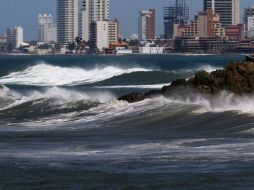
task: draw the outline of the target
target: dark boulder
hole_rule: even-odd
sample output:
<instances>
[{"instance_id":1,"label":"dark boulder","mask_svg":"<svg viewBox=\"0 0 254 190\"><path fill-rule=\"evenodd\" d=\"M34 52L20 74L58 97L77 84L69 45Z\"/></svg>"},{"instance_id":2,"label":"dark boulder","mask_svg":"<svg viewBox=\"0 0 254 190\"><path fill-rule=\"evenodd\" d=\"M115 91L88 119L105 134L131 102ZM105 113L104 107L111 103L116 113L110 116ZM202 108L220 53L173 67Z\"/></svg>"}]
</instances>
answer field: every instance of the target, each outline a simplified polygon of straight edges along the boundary
<instances>
[{"instance_id":1,"label":"dark boulder","mask_svg":"<svg viewBox=\"0 0 254 190\"><path fill-rule=\"evenodd\" d=\"M118 100L122 100L126 101L130 103L141 101L145 99L143 94L139 93L131 93L131 94L123 96L119 98L118 99Z\"/></svg>"},{"instance_id":2,"label":"dark boulder","mask_svg":"<svg viewBox=\"0 0 254 190\"><path fill-rule=\"evenodd\" d=\"M147 98L151 98L151 97L160 95L174 97L181 95L182 96L186 96L191 91L190 89L200 93L210 95L214 95L222 91L228 91L238 95L254 93L254 62L241 62L239 63L232 63L225 67L224 69L215 71L209 73L205 71L200 71L196 73L194 77L188 80L183 79L179 79L171 83L171 85L162 87L161 90L154 91L150 91L144 94L137 93L133 93L129 95L119 98L119 100L125 100L131 103L137 101L141 101Z\"/></svg>"},{"instance_id":3,"label":"dark boulder","mask_svg":"<svg viewBox=\"0 0 254 190\"><path fill-rule=\"evenodd\" d=\"M248 62L254 62L254 55L247 55L245 61Z\"/></svg>"}]
</instances>

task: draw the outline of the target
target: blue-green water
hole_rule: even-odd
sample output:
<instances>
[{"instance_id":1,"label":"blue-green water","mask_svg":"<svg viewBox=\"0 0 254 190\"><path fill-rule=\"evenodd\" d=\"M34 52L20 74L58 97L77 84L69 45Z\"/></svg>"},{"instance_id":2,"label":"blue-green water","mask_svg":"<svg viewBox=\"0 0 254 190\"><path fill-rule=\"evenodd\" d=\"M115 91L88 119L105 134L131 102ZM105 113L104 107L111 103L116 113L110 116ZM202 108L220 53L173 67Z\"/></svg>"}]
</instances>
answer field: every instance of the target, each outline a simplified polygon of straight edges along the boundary
<instances>
[{"instance_id":1,"label":"blue-green water","mask_svg":"<svg viewBox=\"0 0 254 190\"><path fill-rule=\"evenodd\" d=\"M236 98L231 94L224 92L212 99L190 92L183 97L173 98L158 97L133 104L116 100L119 96L133 91L142 92L154 89L158 89L176 79L192 77L196 71L201 70L211 71L222 68L232 61L239 61L244 60L244 56L238 55L225 55L221 56L209 55L196 56L184 55L165 55L161 56L51 56L47 57L29 56L0 56L0 189L123 189L171 189L175 190L198 189L223 189L246 190L254 188L254 118L253 114L254 102L254 97L250 96Z\"/></svg>"}]
</instances>

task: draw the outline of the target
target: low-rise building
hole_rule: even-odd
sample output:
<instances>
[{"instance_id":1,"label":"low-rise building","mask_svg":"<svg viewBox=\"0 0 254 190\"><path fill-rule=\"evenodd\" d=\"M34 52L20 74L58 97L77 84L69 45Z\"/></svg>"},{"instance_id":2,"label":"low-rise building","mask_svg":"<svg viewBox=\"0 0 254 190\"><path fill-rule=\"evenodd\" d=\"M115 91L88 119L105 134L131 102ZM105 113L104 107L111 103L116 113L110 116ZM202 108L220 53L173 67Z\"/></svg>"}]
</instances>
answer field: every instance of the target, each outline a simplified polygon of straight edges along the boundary
<instances>
[{"instance_id":1,"label":"low-rise building","mask_svg":"<svg viewBox=\"0 0 254 190\"><path fill-rule=\"evenodd\" d=\"M0 34L0 42L1 44L6 43L7 37L7 35L5 34Z\"/></svg>"},{"instance_id":2,"label":"low-rise building","mask_svg":"<svg viewBox=\"0 0 254 190\"><path fill-rule=\"evenodd\" d=\"M239 25L230 25L227 27L226 28L226 35L229 39L234 40L236 40L241 41L243 38L243 33L244 29L242 24L237 24Z\"/></svg>"},{"instance_id":3,"label":"low-rise building","mask_svg":"<svg viewBox=\"0 0 254 190\"><path fill-rule=\"evenodd\" d=\"M133 50L132 49L128 49L124 47L117 47L116 50L116 54L119 55L133 54Z\"/></svg>"},{"instance_id":4,"label":"low-rise building","mask_svg":"<svg viewBox=\"0 0 254 190\"><path fill-rule=\"evenodd\" d=\"M153 44L154 43L148 43L144 46L139 47L139 53L142 54L162 54L164 53L164 49L166 48Z\"/></svg>"}]
</instances>

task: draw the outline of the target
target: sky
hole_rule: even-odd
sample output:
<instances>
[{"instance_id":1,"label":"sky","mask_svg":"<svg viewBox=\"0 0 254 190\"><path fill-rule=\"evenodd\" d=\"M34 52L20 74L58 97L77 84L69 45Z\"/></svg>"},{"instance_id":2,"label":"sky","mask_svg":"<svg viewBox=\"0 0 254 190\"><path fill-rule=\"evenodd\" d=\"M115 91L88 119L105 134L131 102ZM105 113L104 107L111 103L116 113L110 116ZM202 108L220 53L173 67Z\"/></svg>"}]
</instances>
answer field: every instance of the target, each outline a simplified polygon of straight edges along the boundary
<instances>
[{"instance_id":1,"label":"sky","mask_svg":"<svg viewBox=\"0 0 254 190\"><path fill-rule=\"evenodd\" d=\"M21 25L24 29L25 40L31 40L37 38L37 18L38 14L43 13L52 14L56 20L56 0L0 0L0 33L4 33L8 27L16 25ZM162 13L163 7L171 3L173 4L175 0L110 0L110 16L112 19L116 17L120 20L120 24L121 34L126 37L130 34L137 33L138 23L138 12L145 9L154 8L156 9L156 31L157 35L161 34L163 30L163 26ZM202 0L186 0L190 7L190 15L192 20L194 15L197 11L202 10ZM241 10L243 13L243 9L248 6L254 6L254 0L241 0Z\"/></svg>"}]
</instances>

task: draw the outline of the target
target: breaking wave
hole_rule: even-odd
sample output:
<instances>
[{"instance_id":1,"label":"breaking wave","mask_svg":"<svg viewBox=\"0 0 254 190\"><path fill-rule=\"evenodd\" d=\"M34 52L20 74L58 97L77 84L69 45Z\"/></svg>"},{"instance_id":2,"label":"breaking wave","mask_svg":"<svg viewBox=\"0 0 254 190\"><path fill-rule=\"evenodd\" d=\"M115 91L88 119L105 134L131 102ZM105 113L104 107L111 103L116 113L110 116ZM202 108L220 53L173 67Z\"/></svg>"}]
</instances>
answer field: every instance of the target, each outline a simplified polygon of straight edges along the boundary
<instances>
[{"instance_id":1,"label":"breaking wave","mask_svg":"<svg viewBox=\"0 0 254 190\"><path fill-rule=\"evenodd\" d=\"M152 70L148 69L142 68L137 67L124 69L119 67L112 66L108 66L100 68L100 67L92 69L86 69L75 67L69 68L65 67L55 66L49 65L45 63L43 63L30 67L22 71L10 73L9 75L0 78L0 84L17 84L22 85L45 86L63 86L65 85L70 86L82 84L88 84L105 80L106 79L126 73L138 72L142 71L144 72Z\"/></svg>"},{"instance_id":2,"label":"breaking wave","mask_svg":"<svg viewBox=\"0 0 254 190\"><path fill-rule=\"evenodd\" d=\"M138 83L142 86L142 81L146 83L144 85L164 83L170 82L178 78L182 78L191 77L196 71L201 70L205 70L209 72L213 71L221 68L208 65L199 66L195 68L190 69L168 70L156 70L137 66L133 66L129 68L122 68L118 66L99 66L91 69L87 69L78 67L68 67L56 66L50 65L44 62L42 62L34 66L31 66L22 71L13 72L7 75L0 78L0 84L22 85L39 86L68 86L85 85L89 84L98 83L105 81L107 87L112 85L106 83L110 82L116 83L119 81L124 84L130 81L134 83L126 85L130 85ZM147 80L143 80L142 77L146 77ZM139 75L141 71L143 74ZM101 85L105 86L104 84Z\"/></svg>"},{"instance_id":3,"label":"breaking wave","mask_svg":"<svg viewBox=\"0 0 254 190\"><path fill-rule=\"evenodd\" d=\"M164 101L168 103L177 103L189 105L198 105L203 107L197 111L204 112L219 112L236 111L242 113L247 113L254 114L254 95L244 95L240 96L226 91L222 91L222 92L216 95L207 95L199 93L194 90L190 89L182 89L182 91L177 91L173 96L167 97L163 97ZM156 99L160 97L155 98Z\"/></svg>"},{"instance_id":4,"label":"breaking wave","mask_svg":"<svg viewBox=\"0 0 254 190\"><path fill-rule=\"evenodd\" d=\"M57 115L74 113L80 111L87 110L91 108L112 100L115 99L114 95L108 92L101 91L99 92L82 92L71 90L67 90L62 88L56 87L50 87L45 90L41 91L36 91L28 92L24 94L18 93L5 87L0 91L4 91L7 93L1 93L1 97L0 102L6 102L5 105L3 103L0 110L0 119L12 119L16 120L25 121L31 119L33 120L46 118L49 120ZM64 119L67 115L62 115Z\"/></svg>"},{"instance_id":5,"label":"breaking wave","mask_svg":"<svg viewBox=\"0 0 254 190\"><path fill-rule=\"evenodd\" d=\"M219 67L208 65L202 65L192 68L188 68L180 69L174 72L179 73L179 72L182 73L189 73L196 72L202 70L209 72L215 71L223 68L224 67Z\"/></svg>"}]
</instances>

